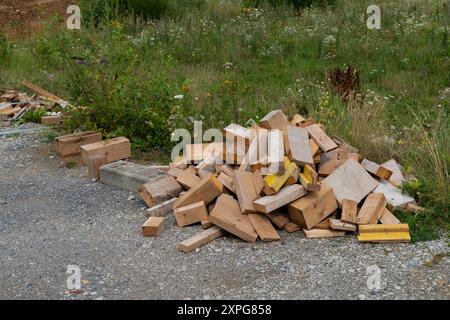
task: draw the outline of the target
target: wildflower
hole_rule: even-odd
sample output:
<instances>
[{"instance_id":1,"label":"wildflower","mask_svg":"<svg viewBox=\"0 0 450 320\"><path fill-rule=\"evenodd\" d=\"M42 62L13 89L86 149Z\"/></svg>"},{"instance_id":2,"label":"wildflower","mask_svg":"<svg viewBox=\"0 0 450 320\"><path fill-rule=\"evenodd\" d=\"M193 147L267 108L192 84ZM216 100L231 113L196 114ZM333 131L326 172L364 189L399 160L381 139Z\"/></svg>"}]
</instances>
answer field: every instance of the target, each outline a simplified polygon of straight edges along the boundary
<instances>
[{"instance_id":1,"label":"wildflower","mask_svg":"<svg viewBox=\"0 0 450 320\"><path fill-rule=\"evenodd\" d=\"M187 85L183 85L182 87L182 91L185 93L188 93L189 91L189 87Z\"/></svg>"},{"instance_id":2,"label":"wildflower","mask_svg":"<svg viewBox=\"0 0 450 320\"><path fill-rule=\"evenodd\" d=\"M225 80L224 83L226 86L231 86L232 85L232 81L228 80Z\"/></svg>"},{"instance_id":3,"label":"wildflower","mask_svg":"<svg viewBox=\"0 0 450 320\"><path fill-rule=\"evenodd\" d=\"M175 95L174 98L176 100L182 100L184 97L185 96L181 94L179 95Z\"/></svg>"},{"instance_id":4,"label":"wildflower","mask_svg":"<svg viewBox=\"0 0 450 320\"><path fill-rule=\"evenodd\" d=\"M212 95L209 91L206 95L208 97L212 97Z\"/></svg>"}]
</instances>

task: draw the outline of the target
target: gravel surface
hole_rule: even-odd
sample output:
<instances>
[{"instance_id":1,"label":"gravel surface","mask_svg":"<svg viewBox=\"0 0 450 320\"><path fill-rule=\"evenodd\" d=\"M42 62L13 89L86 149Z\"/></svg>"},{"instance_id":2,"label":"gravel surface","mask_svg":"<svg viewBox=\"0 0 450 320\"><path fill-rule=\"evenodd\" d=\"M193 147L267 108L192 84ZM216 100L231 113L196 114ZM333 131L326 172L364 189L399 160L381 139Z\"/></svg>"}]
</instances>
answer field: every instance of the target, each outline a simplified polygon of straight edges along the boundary
<instances>
[{"instance_id":1,"label":"gravel surface","mask_svg":"<svg viewBox=\"0 0 450 320\"><path fill-rule=\"evenodd\" d=\"M306 239L300 231L291 235L281 231L282 242L248 244L230 236L218 239L194 252L185 255L176 249L178 243L201 230L200 226L177 228L171 215L166 223L166 229L159 238L142 238L140 227L146 218L145 205L138 197L131 197L129 192L115 189L89 179L85 167L68 169L54 154L43 133L34 133L0 138L0 299L418 299L449 299L449 248L448 239L412 244L359 244L353 236L335 239ZM78 265L81 271L82 290L69 292L67 285L67 265ZM376 288L378 269L381 287Z\"/></svg>"}]
</instances>

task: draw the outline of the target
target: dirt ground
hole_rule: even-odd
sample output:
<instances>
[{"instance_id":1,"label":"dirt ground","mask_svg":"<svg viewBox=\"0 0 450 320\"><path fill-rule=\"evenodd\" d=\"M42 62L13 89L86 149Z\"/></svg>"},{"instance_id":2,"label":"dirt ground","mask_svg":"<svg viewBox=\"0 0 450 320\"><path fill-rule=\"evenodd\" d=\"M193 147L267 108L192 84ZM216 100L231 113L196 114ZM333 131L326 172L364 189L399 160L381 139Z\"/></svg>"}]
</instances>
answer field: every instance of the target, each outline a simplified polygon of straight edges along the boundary
<instances>
[{"instance_id":1,"label":"dirt ground","mask_svg":"<svg viewBox=\"0 0 450 320\"><path fill-rule=\"evenodd\" d=\"M146 220L145 203L132 193L104 185L89 178L85 167L67 168L54 153L45 133L35 133L4 135L5 130L18 129L5 127L0 130L0 288L0 299L450 299L449 279L450 267L448 239L412 244L361 244L351 235L337 239L308 239L300 232L289 234L281 231L282 241L269 243L246 243L232 236L220 238L191 253L185 254L177 250L177 244L201 230L199 225L179 229L172 214L168 216L165 230L158 238L144 238L141 234L141 225ZM80 267L82 289L71 293L67 286L69 265Z\"/></svg>"},{"instance_id":2,"label":"dirt ground","mask_svg":"<svg viewBox=\"0 0 450 320\"><path fill-rule=\"evenodd\" d=\"M41 28L41 23L42 19L48 18L49 15L58 14L62 17L66 16L67 7L72 4L76 4L76 1L70 0L0 0L0 30L11 38L19 39L33 35L36 32Z\"/></svg>"}]
</instances>

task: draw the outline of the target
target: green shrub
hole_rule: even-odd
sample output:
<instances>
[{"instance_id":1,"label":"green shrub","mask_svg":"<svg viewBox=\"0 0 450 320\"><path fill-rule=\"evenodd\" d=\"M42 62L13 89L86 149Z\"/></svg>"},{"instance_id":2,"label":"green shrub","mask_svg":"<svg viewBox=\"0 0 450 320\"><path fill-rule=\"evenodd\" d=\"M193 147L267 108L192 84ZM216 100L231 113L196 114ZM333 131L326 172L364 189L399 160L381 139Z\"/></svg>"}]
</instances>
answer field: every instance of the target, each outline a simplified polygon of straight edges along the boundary
<instances>
[{"instance_id":1,"label":"green shrub","mask_svg":"<svg viewBox=\"0 0 450 320\"><path fill-rule=\"evenodd\" d=\"M27 111L23 117L23 121L27 123L28 122L40 123L41 119L41 117L45 115L46 114L46 110L42 109L41 109L34 111Z\"/></svg>"}]
</instances>

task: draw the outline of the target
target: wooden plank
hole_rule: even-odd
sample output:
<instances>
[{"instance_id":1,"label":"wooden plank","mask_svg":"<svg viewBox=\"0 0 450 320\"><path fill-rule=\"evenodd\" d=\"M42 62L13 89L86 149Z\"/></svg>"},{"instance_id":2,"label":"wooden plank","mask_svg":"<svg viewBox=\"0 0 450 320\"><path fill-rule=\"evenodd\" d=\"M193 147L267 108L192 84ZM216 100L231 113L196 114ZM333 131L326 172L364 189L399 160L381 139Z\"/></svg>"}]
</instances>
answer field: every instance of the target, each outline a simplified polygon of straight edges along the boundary
<instances>
[{"instance_id":1,"label":"wooden plank","mask_svg":"<svg viewBox=\"0 0 450 320\"><path fill-rule=\"evenodd\" d=\"M376 224L380 219L383 213L386 206L387 202L383 194L377 193L370 193L361 208L358 214L357 219L357 224L363 225L366 224Z\"/></svg>"},{"instance_id":2,"label":"wooden plank","mask_svg":"<svg viewBox=\"0 0 450 320\"><path fill-rule=\"evenodd\" d=\"M179 227L182 227L194 224L208 219L208 211L204 201L200 201L183 207L175 208L174 211L176 222Z\"/></svg>"},{"instance_id":3,"label":"wooden plank","mask_svg":"<svg viewBox=\"0 0 450 320\"><path fill-rule=\"evenodd\" d=\"M249 220L247 216L242 214L238 203L231 195L222 194L218 199L215 206L210 215L209 219L212 223L229 232L248 242L255 242L258 236Z\"/></svg>"},{"instance_id":4,"label":"wooden plank","mask_svg":"<svg viewBox=\"0 0 450 320\"><path fill-rule=\"evenodd\" d=\"M124 159L131 157L131 146L130 142L127 138L123 137L120 137L109 140L106 140L97 142L90 144L84 145L80 147L82 158L85 165L88 163L89 158L96 156L106 156L106 162L109 163Z\"/></svg>"},{"instance_id":5,"label":"wooden plank","mask_svg":"<svg viewBox=\"0 0 450 320\"><path fill-rule=\"evenodd\" d=\"M49 116L42 116L40 121L42 125L60 125L61 121L61 115L51 115ZM20 108L19 109L20 111Z\"/></svg>"},{"instance_id":6,"label":"wooden plank","mask_svg":"<svg viewBox=\"0 0 450 320\"><path fill-rule=\"evenodd\" d=\"M357 204L354 200L344 199L342 205L342 209L341 220L345 222L352 223L356 223L357 221L357 213L358 207L357 209Z\"/></svg>"},{"instance_id":7,"label":"wooden plank","mask_svg":"<svg viewBox=\"0 0 450 320\"><path fill-rule=\"evenodd\" d=\"M46 90L26 80L23 80L22 83L24 86L44 97L55 101L59 103L64 102L64 100Z\"/></svg>"},{"instance_id":8,"label":"wooden plank","mask_svg":"<svg viewBox=\"0 0 450 320\"><path fill-rule=\"evenodd\" d=\"M247 148L248 148L250 140L250 133L249 129L244 127L233 123L229 125L224 129L225 137L227 138L234 139L234 141L239 143L239 141L245 143L246 147Z\"/></svg>"},{"instance_id":9,"label":"wooden plank","mask_svg":"<svg viewBox=\"0 0 450 320\"><path fill-rule=\"evenodd\" d=\"M11 103L6 102L2 102L1 104L0 102L0 113L3 114L7 114L9 111L14 110L13 104Z\"/></svg>"},{"instance_id":10,"label":"wooden plank","mask_svg":"<svg viewBox=\"0 0 450 320\"><path fill-rule=\"evenodd\" d=\"M72 155L76 155L81 153L80 147L89 144L102 141L102 134L98 132L89 131L85 132L75 133L74 134L57 137L55 140L55 147L57 154L63 157Z\"/></svg>"},{"instance_id":11,"label":"wooden plank","mask_svg":"<svg viewBox=\"0 0 450 320\"><path fill-rule=\"evenodd\" d=\"M182 174L185 170L175 167L171 167L167 173L169 173L167 174L173 177L176 178Z\"/></svg>"},{"instance_id":12,"label":"wooden plank","mask_svg":"<svg viewBox=\"0 0 450 320\"><path fill-rule=\"evenodd\" d=\"M318 154L321 150L319 146L314 140L315 139L310 138L309 140L309 144L311 152L312 155L314 156Z\"/></svg>"},{"instance_id":13,"label":"wooden plank","mask_svg":"<svg viewBox=\"0 0 450 320\"><path fill-rule=\"evenodd\" d=\"M162 232L164 228L165 218L163 217L158 217L152 216L143 224L142 229L142 233L144 237L157 236L159 236Z\"/></svg>"},{"instance_id":14,"label":"wooden plank","mask_svg":"<svg viewBox=\"0 0 450 320\"><path fill-rule=\"evenodd\" d=\"M188 190L199 183L201 179L201 178L196 175L190 171L188 170L184 170L183 172L179 173L178 178L177 176L176 181L186 189Z\"/></svg>"},{"instance_id":15,"label":"wooden plank","mask_svg":"<svg viewBox=\"0 0 450 320\"><path fill-rule=\"evenodd\" d=\"M177 198L173 198L157 205L147 209L147 216L164 216L173 211L173 207L174 203L179 199Z\"/></svg>"},{"instance_id":16,"label":"wooden plank","mask_svg":"<svg viewBox=\"0 0 450 320\"><path fill-rule=\"evenodd\" d=\"M382 215L380 219L380 222L383 224L401 224L400 220L396 217L386 208L385 208Z\"/></svg>"},{"instance_id":17,"label":"wooden plank","mask_svg":"<svg viewBox=\"0 0 450 320\"><path fill-rule=\"evenodd\" d=\"M279 109L269 112L264 118L260 120L260 126L267 129L275 129L283 131L286 131L286 128L289 123L289 122L286 116L283 112L283 111Z\"/></svg>"},{"instance_id":18,"label":"wooden plank","mask_svg":"<svg viewBox=\"0 0 450 320\"><path fill-rule=\"evenodd\" d=\"M284 185L284 187L296 184L298 183L300 174L300 169L297 167L293 173L291 175L286 181Z\"/></svg>"},{"instance_id":19,"label":"wooden plank","mask_svg":"<svg viewBox=\"0 0 450 320\"><path fill-rule=\"evenodd\" d=\"M190 189L186 193L182 194L178 200L174 203L174 208L179 208L193 203L198 202L203 200L206 205L213 201L217 197L221 194L223 190L223 186L217 179L214 175L209 175L208 177L204 178L198 183Z\"/></svg>"},{"instance_id":20,"label":"wooden plank","mask_svg":"<svg viewBox=\"0 0 450 320\"><path fill-rule=\"evenodd\" d=\"M333 193L332 189L326 186L323 186L319 192L312 192L305 196L289 204L288 208L290 219L295 223L302 227L308 229L312 228L334 212L338 207L336 200Z\"/></svg>"},{"instance_id":21,"label":"wooden plank","mask_svg":"<svg viewBox=\"0 0 450 320\"><path fill-rule=\"evenodd\" d=\"M406 207L405 208L408 212L417 213L422 213L426 211L426 209L417 205L414 203L407 203Z\"/></svg>"},{"instance_id":22,"label":"wooden plank","mask_svg":"<svg viewBox=\"0 0 450 320\"><path fill-rule=\"evenodd\" d=\"M347 199L355 201L358 203L380 184L370 176L367 172L357 161L352 160L348 160L338 168L330 175L323 180L323 184L326 184L333 189L333 191L339 204L342 204L343 199Z\"/></svg>"},{"instance_id":23,"label":"wooden plank","mask_svg":"<svg viewBox=\"0 0 450 320\"><path fill-rule=\"evenodd\" d=\"M287 212L285 212L281 210L276 210L276 211L268 213L266 213L266 215L272 223L278 227L278 228L282 229L286 224L290 222L290 220Z\"/></svg>"},{"instance_id":24,"label":"wooden plank","mask_svg":"<svg viewBox=\"0 0 450 320\"><path fill-rule=\"evenodd\" d=\"M309 134L324 152L327 152L334 149L338 147L336 143L329 137L325 134L325 132L321 129L319 125L315 124L306 128Z\"/></svg>"},{"instance_id":25,"label":"wooden plank","mask_svg":"<svg viewBox=\"0 0 450 320\"><path fill-rule=\"evenodd\" d=\"M301 227L298 225L292 222L288 222L283 226L283 230L289 233L292 233L297 232L301 230Z\"/></svg>"},{"instance_id":26,"label":"wooden plank","mask_svg":"<svg viewBox=\"0 0 450 320\"><path fill-rule=\"evenodd\" d=\"M402 190L396 187L387 181L382 181L379 185L372 193L382 193L385 197L387 201L389 209L393 209L404 208L409 204L416 204L415 199L407 194L402 192Z\"/></svg>"},{"instance_id":27,"label":"wooden plank","mask_svg":"<svg viewBox=\"0 0 450 320\"><path fill-rule=\"evenodd\" d=\"M358 241L365 242L373 242L377 243L390 242L410 242L411 238L408 224L374 224L372 225L363 225L359 226L359 234L357 237Z\"/></svg>"},{"instance_id":28,"label":"wooden plank","mask_svg":"<svg viewBox=\"0 0 450 320\"><path fill-rule=\"evenodd\" d=\"M260 213L250 213L249 215L248 213L248 218L256 232L257 232L259 236L262 241L278 241L281 239L278 233L273 226L269 219L264 215Z\"/></svg>"},{"instance_id":29,"label":"wooden plank","mask_svg":"<svg viewBox=\"0 0 450 320\"><path fill-rule=\"evenodd\" d=\"M392 171L392 175L389 177L388 181L395 186L400 186L405 181L405 177L403 176L401 168L398 164L394 159L393 159L381 164L381 166L391 171Z\"/></svg>"},{"instance_id":30,"label":"wooden plank","mask_svg":"<svg viewBox=\"0 0 450 320\"><path fill-rule=\"evenodd\" d=\"M363 159L361 163L361 164L367 171L373 175L378 177L381 179L388 180L391 176L393 173L392 171L379 165L378 164L367 159Z\"/></svg>"},{"instance_id":31,"label":"wooden plank","mask_svg":"<svg viewBox=\"0 0 450 320\"><path fill-rule=\"evenodd\" d=\"M139 195L149 207L153 206L176 197L178 197L183 190L181 186L174 178L170 176L166 176L158 180L146 183L139 187L138 192Z\"/></svg>"},{"instance_id":32,"label":"wooden plank","mask_svg":"<svg viewBox=\"0 0 450 320\"><path fill-rule=\"evenodd\" d=\"M269 168L266 170L271 170L267 172L279 172L283 170L285 162L284 160L285 156L283 132L278 130L270 130L268 137L268 164ZM265 168L261 170L264 175Z\"/></svg>"},{"instance_id":33,"label":"wooden plank","mask_svg":"<svg viewBox=\"0 0 450 320\"><path fill-rule=\"evenodd\" d=\"M210 219L206 219L201 221L201 225L203 229L208 229L214 226L209 220Z\"/></svg>"},{"instance_id":34,"label":"wooden plank","mask_svg":"<svg viewBox=\"0 0 450 320\"><path fill-rule=\"evenodd\" d=\"M253 205L256 210L260 212L266 213L270 213L306 195L308 193L303 186L296 184L282 188L276 195L270 196L266 196L261 198L254 201Z\"/></svg>"},{"instance_id":35,"label":"wooden plank","mask_svg":"<svg viewBox=\"0 0 450 320\"><path fill-rule=\"evenodd\" d=\"M183 241L179 244L177 248L181 251L187 253L192 251L214 240L223 236L224 234L223 230L218 227L212 227L199 233Z\"/></svg>"},{"instance_id":36,"label":"wooden plank","mask_svg":"<svg viewBox=\"0 0 450 320\"><path fill-rule=\"evenodd\" d=\"M219 176L217 178L226 188L232 192L235 192L236 189L235 188L234 183L232 178L227 175L223 172L221 172Z\"/></svg>"},{"instance_id":37,"label":"wooden plank","mask_svg":"<svg viewBox=\"0 0 450 320\"><path fill-rule=\"evenodd\" d=\"M344 231L340 231L325 229L310 229L312 230L303 229L304 232L307 238L321 238L338 237L342 237L346 236Z\"/></svg>"},{"instance_id":38,"label":"wooden plank","mask_svg":"<svg viewBox=\"0 0 450 320\"><path fill-rule=\"evenodd\" d=\"M253 172L254 182L255 189L258 196L261 194L265 186L264 180L259 170L255 170L255 172Z\"/></svg>"},{"instance_id":39,"label":"wooden plank","mask_svg":"<svg viewBox=\"0 0 450 320\"><path fill-rule=\"evenodd\" d=\"M347 161L345 160L333 159L326 162L322 165L321 164L318 173L321 176L326 177L332 174L338 168Z\"/></svg>"},{"instance_id":40,"label":"wooden plank","mask_svg":"<svg viewBox=\"0 0 450 320\"><path fill-rule=\"evenodd\" d=\"M348 152L349 153L359 153L359 150L351 145L350 143L345 140L341 138L336 136L331 136L332 140L338 145L338 147Z\"/></svg>"},{"instance_id":41,"label":"wooden plank","mask_svg":"<svg viewBox=\"0 0 450 320\"><path fill-rule=\"evenodd\" d=\"M268 195L272 195L278 192L283 186L289 178L297 169L297 167L295 163L289 161L288 157L285 157L285 163L284 165L285 169L284 173L280 173L268 175L264 178L264 180L266 187L264 188L264 192Z\"/></svg>"},{"instance_id":42,"label":"wooden plank","mask_svg":"<svg viewBox=\"0 0 450 320\"><path fill-rule=\"evenodd\" d=\"M100 175L100 167L106 164L107 164L106 157L105 155L94 155L93 157L89 158L87 166L89 174L89 177L99 180L100 178L99 173Z\"/></svg>"},{"instance_id":43,"label":"wooden plank","mask_svg":"<svg viewBox=\"0 0 450 320\"><path fill-rule=\"evenodd\" d=\"M321 187L321 185L317 183L318 175L313 168L309 165L305 165L302 172L299 175L300 181L301 183L307 191L316 191L316 192L320 191Z\"/></svg>"},{"instance_id":44,"label":"wooden plank","mask_svg":"<svg viewBox=\"0 0 450 320\"><path fill-rule=\"evenodd\" d=\"M252 203L257 199L258 195L256 192L253 173L244 171L236 171L234 174L233 180L237 197L239 201L239 205L243 214L254 213L256 211Z\"/></svg>"},{"instance_id":45,"label":"wooden plank","mask_svg":"<svg viewBox=\"0 0 450 320\"><path fill-rule=\"evenodd\" d=\"M308 131L303 128L289 125L287 128L288 139L290 148L291 159L299 166L306 165L304 164L314 165L313 156L311 152L311 148L310 148Z\"/></svg>"},{"instance_id":46,"label":"wooden plank","mask_svg":"<svg viewBox=\"0 0 450 320\"><path fill-rule=\"evenodd\" d=\"M349 223L344 222L338 219L329 219L329 224L330 228L334 230L351 231L353 232L357 230L356 225Z\"/></svg>"}]
</instances>

